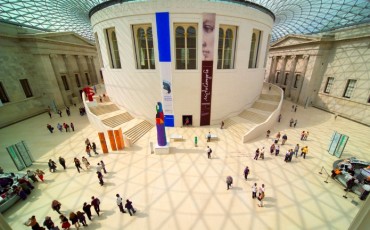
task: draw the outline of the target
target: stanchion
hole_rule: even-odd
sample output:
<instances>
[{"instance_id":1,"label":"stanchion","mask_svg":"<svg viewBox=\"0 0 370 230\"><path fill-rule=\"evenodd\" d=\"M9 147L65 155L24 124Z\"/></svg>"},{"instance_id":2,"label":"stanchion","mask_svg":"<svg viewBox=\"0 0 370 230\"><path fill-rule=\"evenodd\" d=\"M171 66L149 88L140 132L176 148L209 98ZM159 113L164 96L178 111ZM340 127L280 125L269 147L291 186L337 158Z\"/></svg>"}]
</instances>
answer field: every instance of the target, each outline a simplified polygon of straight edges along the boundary
<instances>
[{"instance_id":1,"label":"stanchion","mask_svg":"<svg viewBox=\"0 0 370 230\"><path fill-rule=\"evenodd\" d=\"M322 174L322 170L324 169L323 165L319 173L320 174Z\"/></svg>"},{"instance_id":2,"label":"stanchion","mask_svg":"<svg viewBox=\"0 0 370 230\"><path fill-rule=\"evenodd\" d=\"M329 174L324 182L327 183L329 182L327 181L329 177Z\"/></svg>"}]
</instances>

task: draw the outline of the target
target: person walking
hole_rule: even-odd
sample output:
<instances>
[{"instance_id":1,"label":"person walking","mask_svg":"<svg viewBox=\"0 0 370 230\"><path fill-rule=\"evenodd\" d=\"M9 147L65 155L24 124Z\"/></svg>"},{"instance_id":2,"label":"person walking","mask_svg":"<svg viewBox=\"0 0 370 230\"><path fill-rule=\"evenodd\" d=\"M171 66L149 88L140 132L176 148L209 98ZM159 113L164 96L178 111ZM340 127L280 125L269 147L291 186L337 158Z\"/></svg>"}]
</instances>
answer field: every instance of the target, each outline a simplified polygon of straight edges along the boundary
<instances>
[{"instance_id":1,"label":"person walking","mask_svg":"<svg viewBox=\"0 0 370 230\"><path fill-rule=\"evenodd\" d=\"M252 199L254 199L258 196L256 196L257 192L257 183L254 183L253 187L252 185Z\"/></svg>"},{"instance_id":2,"label":"person walking","mask_svg":"<svg viewBox=\"0 0 370 230\"><path fill-rule=\"evenodd\" d=\"M264 184L261 185L263 186L259 188L259 193L258 198L259 202L258 207L263 207L263 200L265 196L265 189Z\"/></svg>"},{"instance_id":3,"label":"person walking","mask_svg":"<svg viewBox=\"0 0 370 230\"><path fill-rule=\"evenodd\" d=\"M275 144L273 143L270 147L270 153L272 156L275 150Z\"/></svg>"},{"instance_id":4,"label":"person walking","mask_svg":"<svg viewBox=\"0 0 370 230\"><path fill-rule=\"evenodd\" d=\"M91 144L88 138L86 138L85 143L85 145L91 147Z\"/></svg>"},{"instance_id":5,"label":"person walking","mask_svg":"<svg viewBox=\"0 0 370 230\"><path fill-rule=\"evenodd\" d=\"M295 105L294 112L297 112L298 105Z\"/></svg>"},{"instance_id":6,"label":"person walking","mask_svg":"<svg viewBox=\"0 0 370 230\"><path fill-rule=\"evenodd\" d=\"M35 174L39 177L42 182L44 182L44 174L45 174L42 170L38 169L36 169Z\"/></svg>"},{"instance_id":7,"label":"person walking","mask_svg":"<svg viewBox=\"0 0 370 230\"><path fill-rule=\"evenodd\" d=\"M248 166L246 166L246 168L244 170L244 175L246 181L249 173L249 171L250 171Z\"/></svg>"},{"instance_id":8,"label":"person walking","mask_svg":"<svg viewBox=\"0 0 370 230\"><path fill-rule=\"evenodd\" d=\"M132 203L128 198L126 201L125 207L128 211L130 215L131 216L136 213L136 211L133 207Z\"/></svg>"},{"instance_id":9,"label":"person walking","mask_svg":"<svg viewBox=\"0 0 370 230\"><path fill-rule=\"evenodd\" d=\"M288 138L286 134L285 133L282 137L282 145L284 145Z\"/></svg>"},{"instance_id":10,"label":"person walking","mask_svg":"<svg viewBox=\"0 0 370 230\"><path fill-rule=\"evenodd\" d=\"M73 132L75 131L75 128L73 123L71 121L70 126Z\"/></svg>"},{"instance_id":11,"label":"person walking","mask_svg":"<svg viewBox=\"0 0 370 230\"><path fill-rule=\"evenodd\" d=\"M62 213L60 213L61 203L59 201L55 200L53 200L51 204L52 209L60 214Z\"/></svg>"},{"instance_id":12,"label":"person walking","mask_svg":"<svg viewBox=\"0 0 370 230\"><path fill-rule=\"evenodd\" d=\"M104 175L100 172L96 172L97 174L97 176L99 180L99 183L102 187L104 185L103 176Z\"/></svg>"},{"instance_id":13,"label":"person walking","mask_svg":"<svg viewBox=\"0 0 370 230\"><path fill-rule=\"evenodd\" d=\"M282 117L282 115L280 113L278 117L278 122L280 122Z\"/></svg>"},{"instance_id":14,"label":"person walking","mask_svg":"<svg viewBox=\"0 0 370 230\"><path fill-rule=\"evenodd\" d=\"M221 121L221 129L225 128L224 127L224 121Z\"/></svg>"},{"instance_id":15,"label":"person walking","mask_svg":"<svg viewBox=\"0 0 370 230\"><path fill-rule=\"evenodd\" d=\"M207 135L207 142L210 142L211 140L211 135L210 131Z\"/></svg>"},{"instance_id":16,"label":"person walking","mask_svg":"<svg viewBox=\"0 0 370 230\"><path fill-rule=\"evenodd\" d=\"M84 215L86 213L79 211L78 210L76 214L78 219L83 226L88 226L86 222L86 219Z\"/></svg>"},{"instance_id":17,"label":"person walking","mask_svg":"<svg viewBox=\"0 0 370 230\"><path fill-rule=\"evenodd\" d=\"M306 147L303 147L301 151L303 152L301 152L301 156L302 158L302 154L304 159L305 159L306 155L308 152L308 146L304 146Z\"/></svg>"},{"instance_id":18,"label":"person walking","mask_svg":"<svg viewBox=\"0 0 370 230\"><path fill-rule=\"evenodd\" d=\"M51 134L52 133L53 133L54 128L49 124L47 124L47 128Z\"/></svg>"},{"instance_id":19,"label":"person walking","mask_svg":"<svg viewBox=\"0 0 370 230\"><path fill-rule=\"evenodd\" d=\"M269 138L271 131L269 130L267 130L266 134L266 138Z\"/></svg>"},{"instance_id":20,"label":"person walking","mask_svg":"<svg viewBox=\"0 0 370 230\"><path fill-rule=\"evenodd\" d=\"M92 217L91 209L91 205L85 202L84 202L83 206L83 210L86 214L89 220L91 221L91 215Z\"/></svg>"},{"instance_id":21,"label":"person walking","mask_svg":"<svg viewBox=\"0 0 370 230\"><path fill-rule=\"evenodd\" d=\"M89 170L90 164L88 160L86 160L88 159L83 156L82 159L82 164L83 162L87 170L88 168Z\"/></svg>"},{"instance_id":22,"label":"person walking","mask_svg":"<svg viewBox=\"0 0 370 230\"><path fill-rule=\"evenodd\" d=\"M264 155L265 149L263 146L262 149L260 151L260 158L263 159L264 159Z\"/></svg>"},{"instance_id":23,"label":"person walking","mask_svg":"<svg viewBox=\"0 0 370 230\"><path fill-rule=\"evenodd\" d=\"M58 113L61 118L62 116L62 111L60 110L58 110Z\"/></svg>"},{"instance_id":24,"label":"person walking","mask_svg":"<svg viewBox=\"0 0 370 230\"><path fill-rule=\"evenodd\" d=\"M295 148L294 149L294 153L297 159L297 155L300 147L299 144L296 144Z\"/></svg>"},{"instance_id":25,"label":"person walking","mask_svg":"<svg viewBox=\"0 0 370 230\"><path fill-rule=\"evenodd\" d=\"M64 169L65 170L66 169L65 160L64 158L60 156L59 158L59 162L62 166Z\"/></svg>"},{"instance_id":26,"label":"person walking","mask_svg":"<svg viewBox=\"0 0 370 230\"><path fill-rule=\"evenodd\" d=\"M103 171L102 170L102 167L100 163L97 163L96 171L99 172Z\"/></svg>"},{"instance_id":27,"label":"person walking","mask_svg":"<svg viewBox=\"0 0 370 230\"><path fill-rule=\"evenodd\" d=\"M89 145L86 145L86 149L85 150L88 156L91 157L91 152L90 154L91 150L91 149Z\"/></svg>"},{"instance_id":28,"label":"person walking","mask_svg":"<svg viewBox=\"0 0 370 230\"><path fill-rule=\"evenodd\" d=\"M33 227L32 228L32 230L38 230L42 229L38 222L37 221L35 217L36 216L32 216L26 223L23 223L27 226Z\"/></svg>"},{"instance_id":29,"label":"person walking","mask_svg":"<svg viewBox=\"0 0 370 230\"><path fill-rule=\"evenodd\" d=\"M57 125L57 129L61 132L63 132L63 128L61 124L59 122Z\"/></svg>"},{"instance_id":30,"label":"person walking","mask_svg":"<svg viewBox=\"0 0 370 230\"><path fill-rule=\"evenodd\" d=\"M211 159L211 156L212 150L208 145L206 150L208 158L209 159Z\"/></svg>"},{"instance_id":31,"label":"person walking","mask_svg":"<svg viewBox=\"0 0 370 230\"><path fill-rule=\"evenodd\" d=\"M105 165L105 164L101 159L100 164L104 172L105 175L107 173Z\"/></svg>"},{"instance_id":32,"label":"person walking","mask_svg":"<svg viewBox=\"0 0 370 230\"><path fill-rule=\"evenodd\" d=\"M255 155L254 159L257 160L258 160L259 154L259 148L257 148L256 152L255 150Z\"/></svg>"},{"instance_id":33,"label":"person walking","mask_svg":"<svg viewBox=\"0 0 370 230\"><path fill-rule=\"evenodd\" d=\"M66 107L66 112L67 116L70 116L70 108L68 107Z\"/></svg>"},{"instance_id":34,"label":"person walking","mask_svg":"<svg viewBox=\"0 0 370 230\"><path fill-rule=\"evenodd\" d=\"M50 219L52 218L48 216L46 216L44 222L43 221L43 226L45 226L48 230L52 230L57 229L55 226L54 222Z\"/></svg>"},{"instance_id":35,"label":"person walking","mask_svg":"<svg viewBox=\"0 0 370 230\"><path fill-rule=\"evenodd\" d=\"M293 127L295 128L297 124L297 118L294 122Z\"/></svg>"},{"instance_id":36,"label":"person walking","mask_svg":"<svg viewBox=\"0 0 370 230\"><path fill-rule=\"evenodd\" d=\"M74 161L76 169L77 167L78 173L80 173L80 169L84 170L81 166L80 162L75 156Z\"/></svg>"},{"instance_id":37,"label":"person walking","mask_svg":"<svg viewBox=\"0 0 370 230\"><path fill-rule=\"evenodd\" d=\"M68 220L65 216L61 214L59 217L61 221L62 225L62 228L65 230L69 230L71 225Z\"/></svg>"},{"instance_id":38,"label":"person walking","mask_svg":"<svg viewBox=\"0 0 370 230\"><path fill-rule=\"evenodd\" d=\"M76 229L79 229L80 225L78 219L77 214L73 212L70 212L69 217L70 222L71 220L72 225L75 225Z\"/></svg>"},{"instance_id":39,"label":"person walking","mask_svg":"<svg viewBox=\"0 0 370 230\"><path fill-rule=\"evenodd\" d=\"M121 213L126 213L123 207L122 199L119 194L116 194L116 198L117 196L116 201L116 202L118 206Z\"/></svg>"},{"instance_id":40,"label":"person walking","mask_svg":"<svg viewBox=\"0 0 370 230\"><path fill-rule=\"evenodd\" d=\"M300 140L303 140L305 135L305 131L302 131Z\"/></svg>"},{"instance_id":41,"label":"person walking","mask_svg":"<svg viewBox=\"0 0 370 230\"><path fill-rule=\"evenodd\" d=\"M294 122L293 118L291 118L290 121L290 126L291 128Z\"/></svg>"},{"instance_id":42,"label":"person walking","mask_svg":"<svg viewBox=\"0 0 370 230\"><path fill-rule=\"evenodd\" d=\"M100 216L99 211L100 213L100 201L99 199L94 197L93 195L91 198L92 199L91 204L94 208L98 216Z\"/></svg>"},{"instance_id":43,"label":"person walking","mask_svg":"<svg viewBox=\"0 0 370 230\"><path fill-rule=\"evenodd\" d=\"M230 176L227 176L226 180L227 186L227 190L230 190L228 189L232 186L233 180L234 179Z\"/></svg>"},{"instance_id":44,"label":"person walking","mask_svg":"<svg viewBox=\"0 0 370 230\"><path fill-rule=\"evenodd\" d=\"M95 154L98 155L98 152L96 150L97 148L95 142L92 142L92 149Z\"/></svg>"},{"instance_id":45,"label":"person walking","mask_svg":"<svg viewBox=\"0 0 370 230\"><path fill-rule=\"evenodd\" d=\"M55 162L52 160L50 158L48 163L49 169L50 172L55 172L57 167Z\"/></svg>"},{"instance_id":46,"label":"person walking","mask_svg":"<svg viewBox=\"0 0 370 230\"><path fill-rule=\"evenodd\" d=\"M304 136L303 139L304 140L306 141L309 135L309 131L307 131Z\"/></svg>"},{"instance_id":47,"label":"person walking","mask_svg":"<svg viewBox=\"0 0 370 230\"><path fill-rule=\"evenodd\" d=\"M280 147L278 144L275 150L275 156L278 156L280 151Z\"/></svg>"}]
</instances>

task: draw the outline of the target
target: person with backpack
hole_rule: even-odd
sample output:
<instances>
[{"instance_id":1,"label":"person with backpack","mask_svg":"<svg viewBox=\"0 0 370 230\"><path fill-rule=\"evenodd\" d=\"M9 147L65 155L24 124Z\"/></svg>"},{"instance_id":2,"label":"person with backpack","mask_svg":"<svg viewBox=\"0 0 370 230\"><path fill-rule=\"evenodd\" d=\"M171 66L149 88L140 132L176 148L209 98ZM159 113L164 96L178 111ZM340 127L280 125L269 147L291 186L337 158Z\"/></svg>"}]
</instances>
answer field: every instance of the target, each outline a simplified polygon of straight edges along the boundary
<instances>
[{"instance_id":1,"label":"person with backpack","mask_svg":"<svg viewBox=\"0 0 370 230\"><path fill-rule=\"evenodd\" d=\"M206 150L208 158L209 159L211 159L211 156L212 150L208 145Z\"/></svg>"}]
</instances>

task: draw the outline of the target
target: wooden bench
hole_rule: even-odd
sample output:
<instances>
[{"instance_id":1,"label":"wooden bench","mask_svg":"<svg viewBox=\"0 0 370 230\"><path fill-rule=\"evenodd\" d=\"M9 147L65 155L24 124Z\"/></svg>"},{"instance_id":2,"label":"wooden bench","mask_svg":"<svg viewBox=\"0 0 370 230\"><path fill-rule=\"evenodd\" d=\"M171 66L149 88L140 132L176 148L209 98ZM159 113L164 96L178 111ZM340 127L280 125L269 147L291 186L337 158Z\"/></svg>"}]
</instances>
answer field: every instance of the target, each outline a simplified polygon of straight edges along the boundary
<instances>
[{"instance_id":1,"label":"wooden bench","mask_svg":"<svg viewBox=\"0 0 370 230\"><path fill-rule=\"evenodd\" d=\"M213 139L218 139L218 136L215 134L210 134L210 139L212 140ZM208 142L208 136L209 134L206 134L205 137Z\"/></svg>"},{"instance_id":2,"label":"wooden bench","mask_svg":"<svg viewBox=\"0 0 370 230\"><path fill-rule=\"evenodd\" d=\"M171 134L170 137L170 139L173 139L175 141L179 141L183 140L183 136L178 134Z\"/></svg>"}]
</instances>

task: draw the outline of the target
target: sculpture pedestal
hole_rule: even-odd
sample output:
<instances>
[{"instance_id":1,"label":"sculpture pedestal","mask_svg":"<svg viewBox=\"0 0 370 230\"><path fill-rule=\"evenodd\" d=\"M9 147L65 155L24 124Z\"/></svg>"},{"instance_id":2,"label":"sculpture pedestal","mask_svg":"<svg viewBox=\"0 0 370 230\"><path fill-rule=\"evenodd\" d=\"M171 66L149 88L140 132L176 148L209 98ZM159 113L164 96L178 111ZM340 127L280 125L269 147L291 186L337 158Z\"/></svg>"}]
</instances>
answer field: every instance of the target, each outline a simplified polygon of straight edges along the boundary
<instances>
[{"instance_id":1,"label":"sculpture pedestal","mask_svg":"<svg viewBox=\"0 0 370 230\"><path fill-rule=\"evenodd\" d=\"M158 146L156 143L155 148L155 153L159 155L164 154L169 154L170 152L170 148L169 143L168 141L166 146Z\"/></svg>"}]
</instances>

